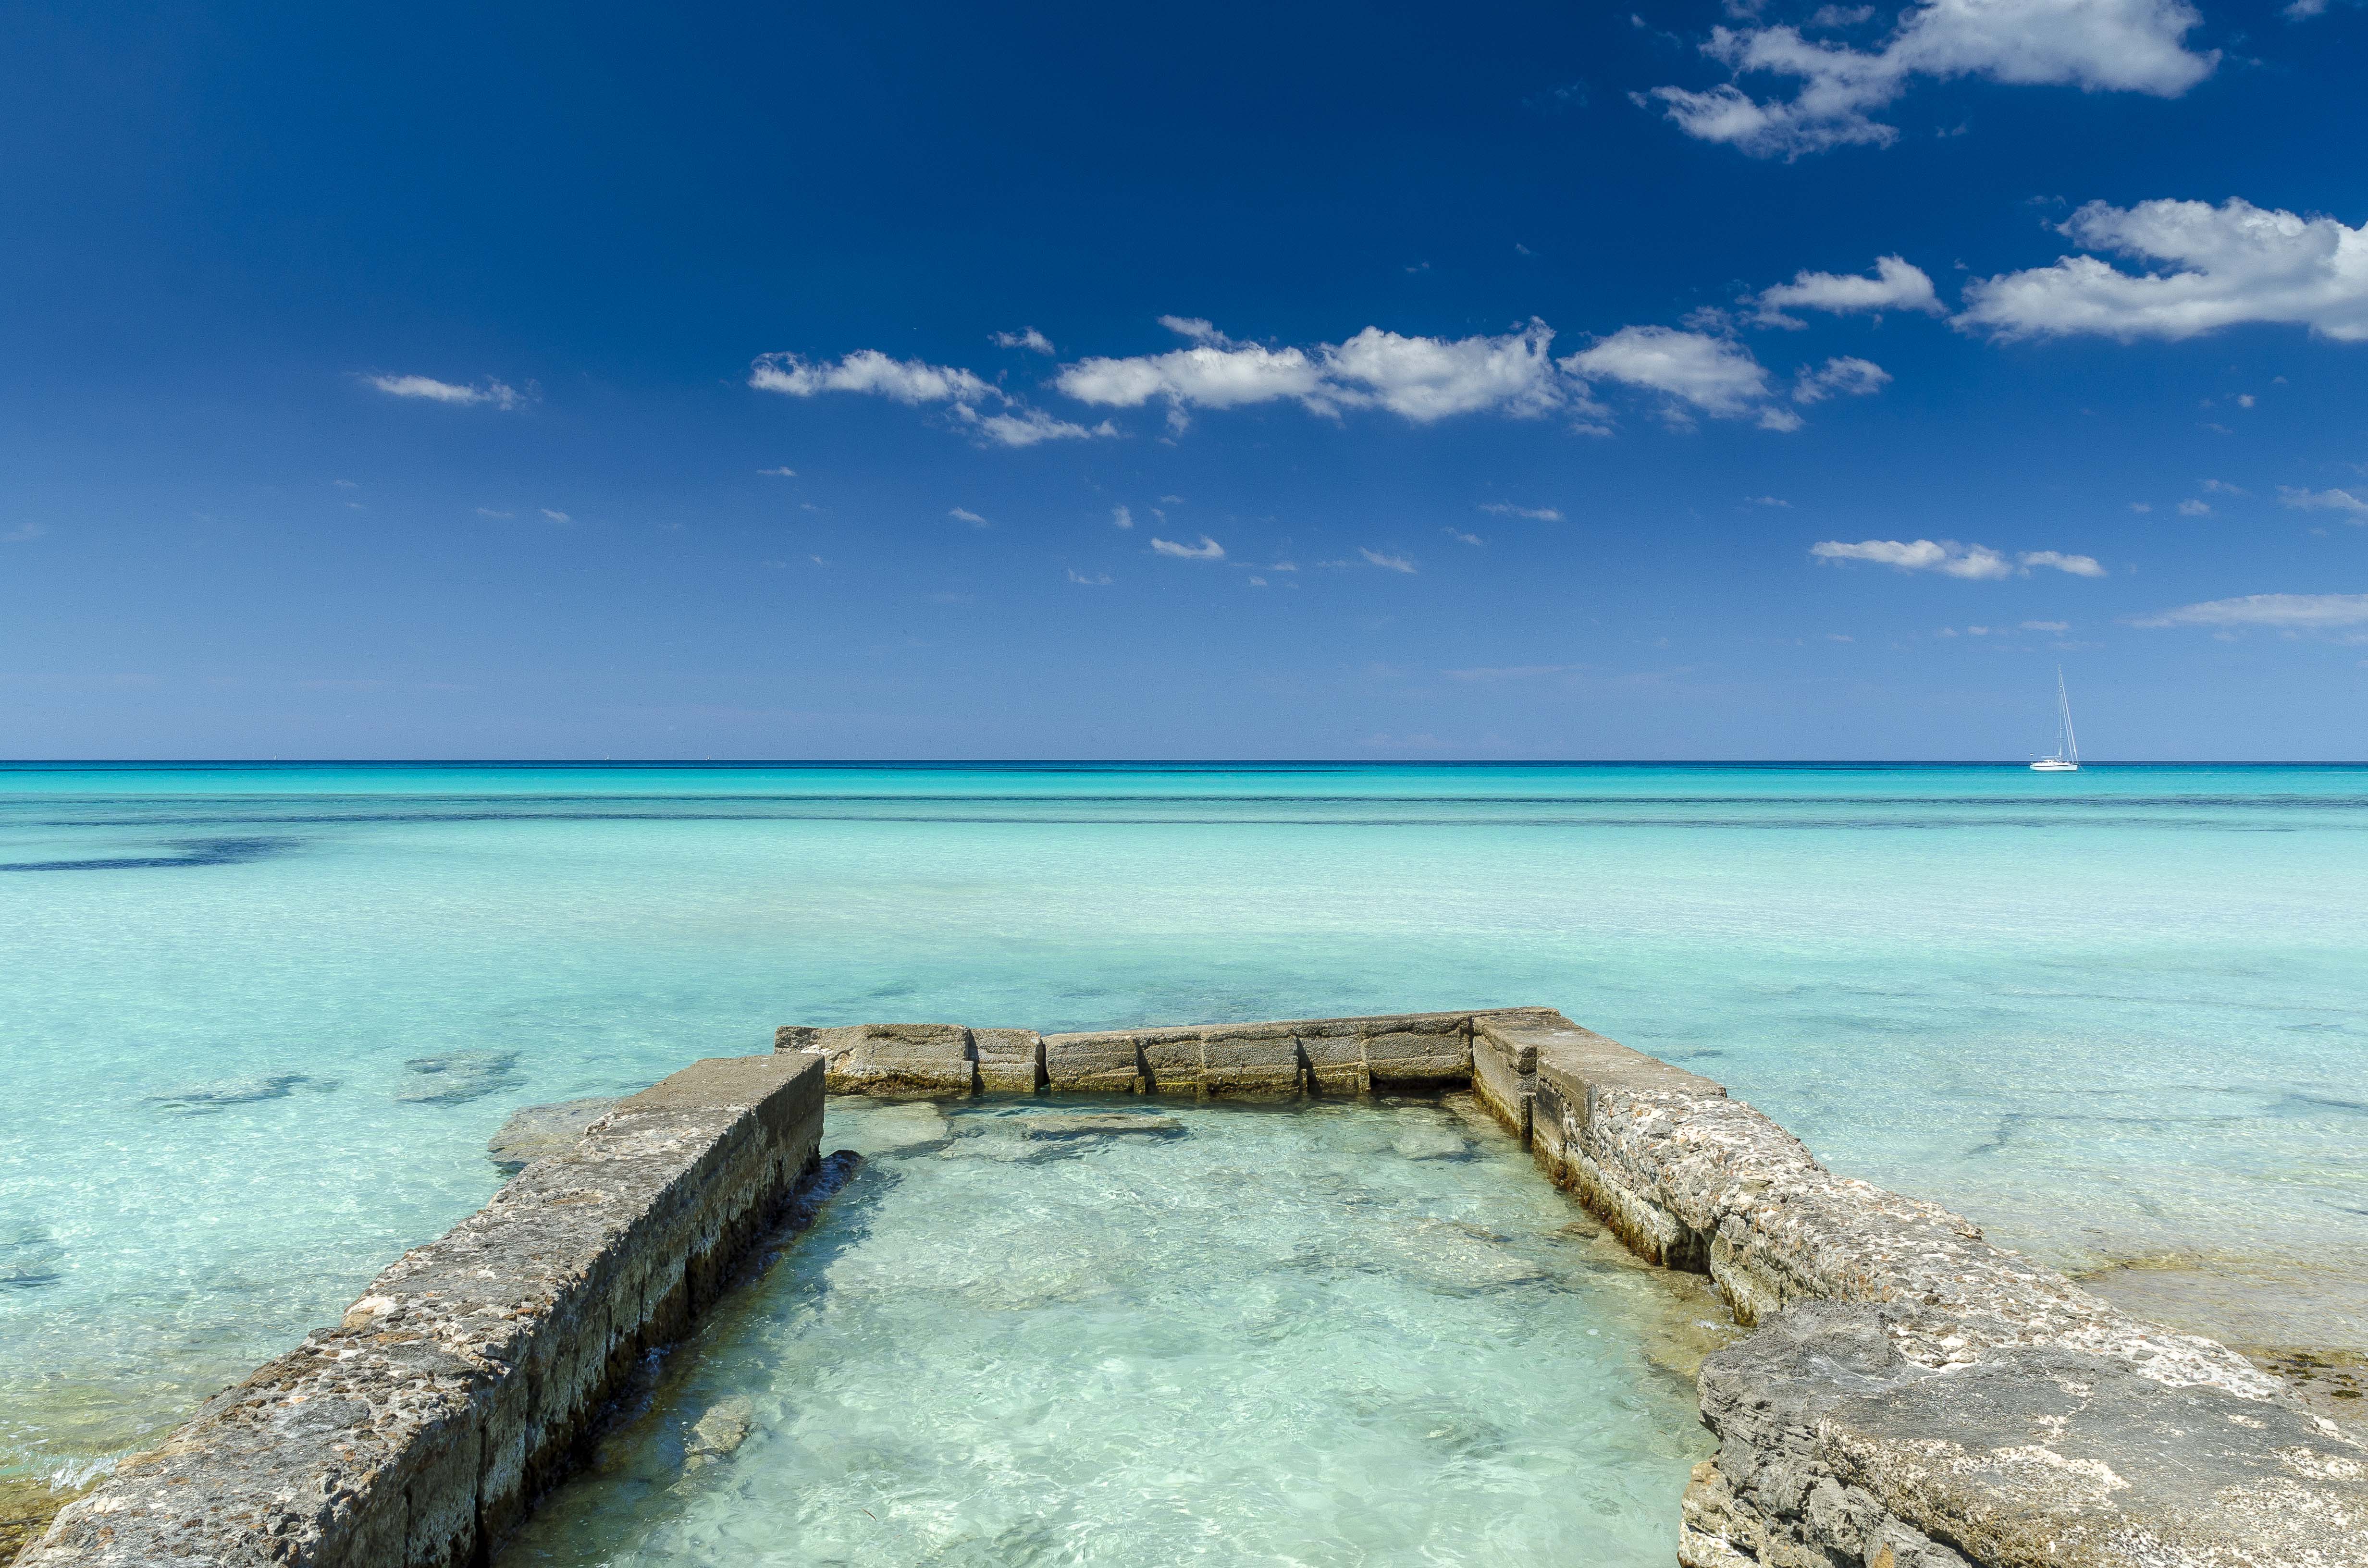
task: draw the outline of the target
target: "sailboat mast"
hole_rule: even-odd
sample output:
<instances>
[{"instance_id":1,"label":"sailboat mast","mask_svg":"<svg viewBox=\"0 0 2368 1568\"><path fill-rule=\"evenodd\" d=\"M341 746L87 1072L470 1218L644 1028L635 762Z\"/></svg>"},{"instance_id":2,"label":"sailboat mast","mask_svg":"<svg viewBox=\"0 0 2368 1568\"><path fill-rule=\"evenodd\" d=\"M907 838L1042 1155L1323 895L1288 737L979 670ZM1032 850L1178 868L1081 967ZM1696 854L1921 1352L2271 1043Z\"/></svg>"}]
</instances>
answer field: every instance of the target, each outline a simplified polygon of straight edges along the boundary
<instances>
[{"instance_id":1,"label":"sailboat mast","mask_svg":"<svg viewBox=\"0 0 2368 1568\"><path fill-rule=\"evenodd\" d=\"M2059 665L2058 673L2059 693L2059 715L2061 733L2061 746L2059 754L2065 760L2078 763L2077 741L2069 710L2068 697L2062 670Z\"/></svg>"}]
</instances>

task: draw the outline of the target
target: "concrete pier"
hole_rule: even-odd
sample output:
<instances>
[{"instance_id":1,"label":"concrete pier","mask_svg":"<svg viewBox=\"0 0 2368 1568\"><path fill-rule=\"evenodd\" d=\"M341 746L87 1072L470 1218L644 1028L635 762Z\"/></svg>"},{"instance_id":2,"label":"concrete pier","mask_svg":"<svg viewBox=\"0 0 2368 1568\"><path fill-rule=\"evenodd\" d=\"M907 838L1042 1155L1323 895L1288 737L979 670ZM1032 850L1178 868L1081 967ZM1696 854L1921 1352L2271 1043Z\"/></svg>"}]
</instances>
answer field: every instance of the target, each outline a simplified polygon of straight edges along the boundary
<instances>
[{"instance_id":1,"label":"concrete pier","mask_svg":"<svg viewBox=\"0 0 2368 1568\"><path fill-rule=\"evenodd\" d=\"M1986 1239L1960 1215L1828 1172L1794 1137L1714 1083L1615 1043L1545 1007L1055 1033L938 1023L781 1028L774 1056L704 1061L617 1105L565 1152L536 1159L478 1215L390 1267L343 1319L206 1404L189 1424L63 1512L25 1564L267 1564L337 1568L481 1563L561 1474L639 1357L686 1331L816 1163L824 1091L894 1097L1096 1095L1265 1099L1470 1088L1537 1162L1649 1263L1709 1275L1751 1335L1709 1358L1698 1381L1702 1417L1720 1442L1685 1492L1677 1559L1695 1568L2368 1568L2368 1448L2225 1346L2138 1320Z\"/></svg>"}]
</instances>

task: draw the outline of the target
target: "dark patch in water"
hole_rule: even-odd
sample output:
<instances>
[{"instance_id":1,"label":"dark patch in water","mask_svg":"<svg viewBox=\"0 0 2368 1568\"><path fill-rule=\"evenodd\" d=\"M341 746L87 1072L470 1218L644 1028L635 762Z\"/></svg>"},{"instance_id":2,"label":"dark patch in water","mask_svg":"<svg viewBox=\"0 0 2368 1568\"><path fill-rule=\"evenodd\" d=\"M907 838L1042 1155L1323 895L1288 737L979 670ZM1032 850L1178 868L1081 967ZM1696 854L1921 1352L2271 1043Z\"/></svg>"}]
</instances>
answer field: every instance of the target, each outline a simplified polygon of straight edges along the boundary
<instances>
[{"instance_id":1,"label":"dark patch in water","mask_svg":"<svg viewBox=\"0 0 2368 1568\"><path fill-rule=\"evenodd\" d=\"M517 1051L483 1050L446 1053L405 1061L404 1067L424 1081L397 1091L393 1098L399 1103L457 1105L472 1101L514 1085L518 1080L514 1069L518 1057Z\"/></svg>"},{"instance_id":2,"label":"dark patch in water","mask_svg":"<svg viewBox=\"0 0 2368 1568\"><path fill-rule=\"evenodd\" d=\"M293 846L290 839L252 837L187 840L176 853L158 856L134 856L64 860L0 863L0 872L83 871L188 868L242 864L285 851Z\"/></svg>"},{"instance_id":3,"label":"dark patch in water","mask_svg":"<svg viewBox=\"0 0 2368 1568\"><path fill-rule=\"evenodd\" d=\"M169 1110L207 1113L229 1106L285 1097L301 1085L324 1093L337 1087L337 1081L315 1079L302 1074L282 1073L175 1088L143 1096L146 1102Z\"/></svg>"},{"instance_id":4,"label":"dark patch in water","mask_svg":"<svg viewBox=\"0 0 2368 1568\"><path fill-rule=\"evenodd\" d=\"M65 1251L45 1226L27 1225L0 1232L0 1290L34 1290L58 1283Z\"/></svg>"}]
</instances>

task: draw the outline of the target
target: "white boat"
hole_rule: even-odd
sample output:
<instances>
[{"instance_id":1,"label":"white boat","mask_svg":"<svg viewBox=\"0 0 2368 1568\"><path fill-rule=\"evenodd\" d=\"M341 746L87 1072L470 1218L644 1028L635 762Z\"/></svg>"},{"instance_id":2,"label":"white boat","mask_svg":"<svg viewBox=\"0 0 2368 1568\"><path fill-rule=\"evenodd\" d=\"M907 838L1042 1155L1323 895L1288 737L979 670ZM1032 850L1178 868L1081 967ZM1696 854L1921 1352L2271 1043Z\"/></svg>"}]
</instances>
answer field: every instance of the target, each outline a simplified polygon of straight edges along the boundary
<instances>
[{"instance_id":1,"label":"white boat","mask_svg":"<svg viewBox=\"0 0 2368 1568\"><path fill-rule=\"evenodd\" d=\"M2033 771L2078 771L2079 767L2077 744L2063 674L2059 665L2058 680L2059 739L2056 751L2050 756L2032 762L2030 766Z\"/></svg>"}]
</instances>

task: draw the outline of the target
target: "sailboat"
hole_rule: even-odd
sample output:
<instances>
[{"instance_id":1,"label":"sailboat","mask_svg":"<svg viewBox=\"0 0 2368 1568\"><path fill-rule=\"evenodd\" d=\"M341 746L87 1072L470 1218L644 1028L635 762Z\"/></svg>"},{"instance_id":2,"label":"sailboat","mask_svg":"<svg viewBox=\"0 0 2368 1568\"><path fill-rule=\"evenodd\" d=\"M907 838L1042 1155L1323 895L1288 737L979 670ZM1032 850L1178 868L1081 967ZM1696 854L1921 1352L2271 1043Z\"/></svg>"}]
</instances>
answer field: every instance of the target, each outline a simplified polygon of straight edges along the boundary
<instances>
[{"instance_id":1,"label":"sailboat","mask_svg":"<svg viewBox=\"0 0 2368 1568\"><path fill-rule=\"evenodd\" d=\"M2078 771L2079 767L2077 744L2063 674L2060 665L2058 671L2058 699L2059 738L2056 751L2050 756L2032 762L2030 766L2033 771Z\"/></svg>"}]
</instances>

